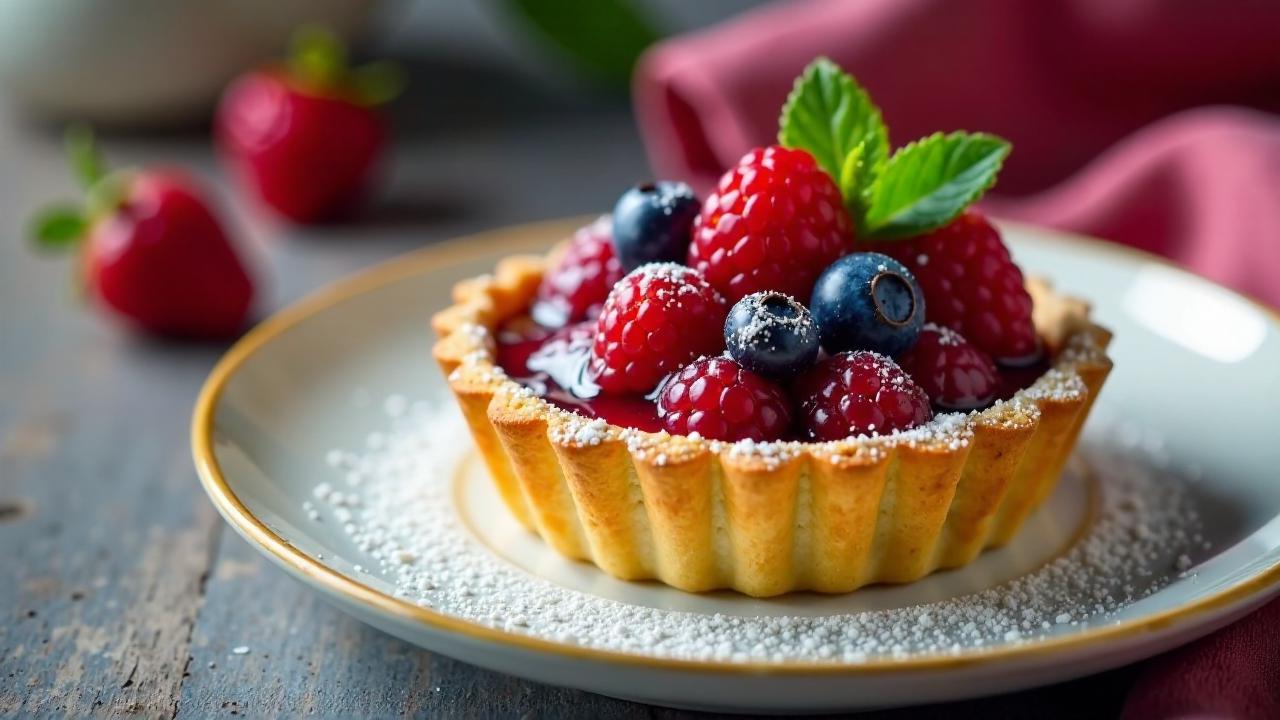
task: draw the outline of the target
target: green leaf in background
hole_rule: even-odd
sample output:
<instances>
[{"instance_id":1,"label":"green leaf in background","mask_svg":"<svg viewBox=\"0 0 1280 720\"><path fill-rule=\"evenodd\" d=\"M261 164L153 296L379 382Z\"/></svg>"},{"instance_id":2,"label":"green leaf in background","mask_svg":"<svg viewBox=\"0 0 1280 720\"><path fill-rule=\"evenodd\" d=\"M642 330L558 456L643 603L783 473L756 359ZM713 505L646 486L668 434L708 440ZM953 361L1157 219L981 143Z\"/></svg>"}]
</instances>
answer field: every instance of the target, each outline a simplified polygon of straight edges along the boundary
<instances>
[{"instance_id":1,"label":"green leaf in background","mask_svg":"<svg viewBox=\"0 0 1280 720\"><path fill-rule=\"evenodd\" d=\"M625 85L630 81L632 68L642 51L661 37L661 33L628 0L506 0L505 4L544 37L590 73L608 81Z\"/></svg>"},{"instance_id":2,"label":"green leaf in background","mask_svg":"<svg viewBox=\"0 0 1280 720\"><path fill-rule=\"evenodd\" d=\"M888 155L888 135L879 110L856 80L827 58L818 58L809 65L798 79L780 114L778 140L785 147L806 149L840 185L846 201L853 205L860 204L863 192ZM850 159L856 150L858 157Z\"/></svg>"},{"instance_id":3,"label":"green leaf in background","mask_svg":"<svg viewBox=\"0 0 1280 720\"><path fill-rule=\"evenodd\" d=\"M388 102L401 94L407 85L407 78L403 69L399 64L387 61L376 61L353 68L350 73L351 81L360 104L367 106L376 106Z\"/></svg>"},{"instance_id":4,"label":"green leaf in background","mask_svg":"<svg viewBox=\"0 0 1280 720\"><path fill-rule=\"evenodd\" d=\"M92 128L88 124L77 123L69 126L64 133L64 147L74 175L85 190L90 189L107 174L105 162L97 145Z\"/></svg>"},{"instance_id":5,"label":"green leaf in background","mask_svg":"<svg viewBox=\"0 0 1280 720\"><path fill-rule=\"evenodd\" d=\"M887 162L872 185L866 225L871 235L883 238L912 236L940 227L955 217L992 185L1010 147L1007 141L990 134L955 132L950 134L936 133L899 149Z\"/></svg>"},{"instance_id":6,"label":"green leaf in background","mask_svg":"<svg viewBox=\"0 0 1280 720\"><path fill-rule=\"evenodd\" d=\"M79 209L71 206L56 206L40 211L34 219L30 232L33 243L40 249L50 251L64 251L78 244L86 230L87 224Z\"/></svg>"}]
</instances>

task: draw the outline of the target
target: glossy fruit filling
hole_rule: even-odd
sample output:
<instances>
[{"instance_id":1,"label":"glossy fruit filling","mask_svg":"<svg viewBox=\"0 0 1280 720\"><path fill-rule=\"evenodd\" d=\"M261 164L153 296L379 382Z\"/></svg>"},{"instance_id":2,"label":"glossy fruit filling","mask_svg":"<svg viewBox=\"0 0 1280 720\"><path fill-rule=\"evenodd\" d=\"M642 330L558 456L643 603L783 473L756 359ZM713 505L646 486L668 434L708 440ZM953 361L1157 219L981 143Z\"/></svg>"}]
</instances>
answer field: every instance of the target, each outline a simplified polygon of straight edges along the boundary
<instances>
[{"instance_id":1,"label":"glossy fruit filling","mask_svg":"<svg viewBox=\"0 0 1280 720\"><path fill-rule=\"evenodd\" d=\"M541 326L525 315L507 323L497 334L497 363L510 378L558 407L591 418L600 418L614 425L652 432L662 431L663 426L653 392L648 395L604 393L590 380L587 366L590 356L592 322L588 322L559 329ZM1036 362L1018 367L998 367L1000 386L997 398L1007 399L1019 390L1030 385L1050 367L1049 358L1043 357ZM790 432L786 439L805 439L802 433Z\"/></svg>"}]
</instances>

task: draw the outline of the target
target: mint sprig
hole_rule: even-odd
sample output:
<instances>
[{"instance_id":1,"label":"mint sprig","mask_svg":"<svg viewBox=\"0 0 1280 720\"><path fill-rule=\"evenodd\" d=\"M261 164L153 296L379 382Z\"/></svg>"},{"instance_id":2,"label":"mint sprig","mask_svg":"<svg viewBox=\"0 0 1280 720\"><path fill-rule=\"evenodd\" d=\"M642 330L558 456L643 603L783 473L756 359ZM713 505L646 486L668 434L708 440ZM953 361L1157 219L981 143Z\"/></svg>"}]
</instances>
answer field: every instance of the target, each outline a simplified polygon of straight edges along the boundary
<instances>
[{"instance_id":1,"label":"mint sprig","mask_svg":"<svg viewBox=\"0 0 1280 720\"><path fill-rule=\"evenodd\" d=\"M798 79L782 109L778 139L784 147L806 149L833 178L841 179L848 157L859 148L859 164L873 169L888 156L888 135L879 110L862 87L848 74L827 58L818 58L810 64Z\"/></svg>"},{"instance_id":2,"label":"mint sprig","mask_svg":"<svg viewBox=\"0 0 1280 720\"><path fill-rule=\"evenodd\" d=\"M778 139L784 147L806 149L837 183L862 239L882 239L911 236L932 230L949 222L991 186L1010 148L1009 143L990 134L958 132L932 135L889 154L888 134L879 109L855 79L827 58L818 58L803 71L782 109Z\"/></svg>"},{"instance_id":3,"label":"mint sprig","mask_svg":"<svg viewBox=\"0 0 1280 720\"><path fill-rule=\"evenodd\" d=\"M897 151L884 166L870 187L870 200L865 223L875 236L885 238L913 236L937 228L953 219L992 185L1004 159L1010 150L1009 143L995 136L979 133L954 132L946 135L938 133L911 143Z\"/></svg>"}]
</instances>

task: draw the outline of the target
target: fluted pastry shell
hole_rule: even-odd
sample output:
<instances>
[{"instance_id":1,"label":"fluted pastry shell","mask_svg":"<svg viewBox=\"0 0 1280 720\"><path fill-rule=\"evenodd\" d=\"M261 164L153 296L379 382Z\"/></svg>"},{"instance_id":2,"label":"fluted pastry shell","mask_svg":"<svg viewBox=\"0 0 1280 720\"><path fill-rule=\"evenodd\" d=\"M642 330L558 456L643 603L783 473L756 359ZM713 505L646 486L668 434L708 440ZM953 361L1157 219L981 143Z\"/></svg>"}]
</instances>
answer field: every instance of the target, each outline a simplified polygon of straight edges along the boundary
<instances>
[{"instance_id":1,"label":"fluted pastry shell","mask_svg":"<svg viewBox=\"0 0 1280 720\"><path fill-rule=\"evenodd\" d=\"M501 260L493 274L457 283L453 305L433 316L438 339L434 351L502 499L517 520L566 557L592 562L611 576L629 580L654 579L689 592L728 588L762 598L801 589L840 594L870 583L914 581L938 569L966 565L986 549L1006 544L1054 488L1091 406L1112 366L1105 352L1111 334L1090 321L1086 303L1058 294L1042 280L1027 281L1035 304L1034 320L1053 357L1051 369L1016 396L977 413L941 415L925 426L893 435L826 442L724 443L613 426L554 406L510 379L494 364L494 331L507 320L528 311L545 265L539 256L516 256Z\"/></svg>"}]
</instances>

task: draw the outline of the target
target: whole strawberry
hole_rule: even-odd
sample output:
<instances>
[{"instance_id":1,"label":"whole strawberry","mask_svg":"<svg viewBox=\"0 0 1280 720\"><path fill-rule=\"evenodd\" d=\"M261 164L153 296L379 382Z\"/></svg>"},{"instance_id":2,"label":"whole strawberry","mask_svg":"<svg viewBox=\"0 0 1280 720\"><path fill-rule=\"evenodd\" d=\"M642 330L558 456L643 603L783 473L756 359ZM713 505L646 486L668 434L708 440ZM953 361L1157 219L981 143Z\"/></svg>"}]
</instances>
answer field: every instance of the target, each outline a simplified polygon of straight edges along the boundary
<instances>
[{"instance_id":1,"label":"whole strawberry","mask_svg":"<svg viewBox=\"0 0 1280 720\"><path fill-rule=\"evenodd\" d=\"M853 226L836 184L807 151L773 146L751 151L722 177L715 191L708 196L694 224L687 264L701 272L731 303L754 292L771 291L808 299L816 280L826 267L853 248Z\"/></svg>"},{"instance_id":2,"label":"whole strawberry","mask_svg":"<svg viewBox=\"0 0 1280 720\"><path fill-rule=\"evenodd\" d=\"M215 121L218 144L238 180L263 203L288 219L304 223L330 219L350 211L366 193L386 142L386 129L376 106L392 98L400 89L399 75L384 62L348 69L344 48L330 33L312 29L299 32L291 59L286 65L262 68L235 79L223 95Z\"/></svg>"},{"instance_id":3,"label":"whole strawberry","mask_svg":"<svg viewBox=\"0 0 1280 720\"><path fill-rule=\"evenodd\" d=\"M1023 275L1012 259L997 230L977 210L969 209L945 226L925 235L877 244L875 249L900 261L913 272L923 290L930 321L958 332L985 353L1003 362L1024 363L1038 354L1038 342L1032 318L1032 300L1024 285Z\"/></svg>"},{"instance_id":4,"label":"whole strawberry","mask_svg":"<svg viewBox=\"0 0 1280 720\"><path fill-rule=\"evenodd\" d=\"M208 208L196 183L182 171L167 169L140 169L107 174L87 129L75 129L68 133L68 149L76 171L87 192L86 208L57 207L40 214L34 229L35 240L45 249L67 249L80 245L82 278L89 296L142 329L161 335L195 338L220 338L233 335L244 328L253 296L252 282L217 219Z\"/></svg>"}]
</instances>

